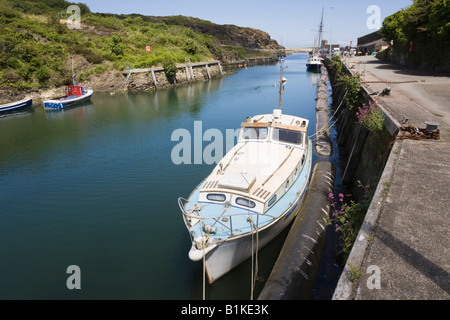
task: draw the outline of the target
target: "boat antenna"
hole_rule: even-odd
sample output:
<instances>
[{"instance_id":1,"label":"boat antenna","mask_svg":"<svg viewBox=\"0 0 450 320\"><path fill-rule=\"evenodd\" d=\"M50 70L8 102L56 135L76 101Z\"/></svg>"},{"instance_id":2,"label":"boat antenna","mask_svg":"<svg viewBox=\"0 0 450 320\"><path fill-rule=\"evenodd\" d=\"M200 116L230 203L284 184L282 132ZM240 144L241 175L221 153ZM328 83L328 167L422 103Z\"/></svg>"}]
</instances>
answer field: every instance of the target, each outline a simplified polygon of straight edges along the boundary
<instances>
[{"instance_id":1,"label":"boat antenna","mask_svg":"<svg viewBox=\"0 0 450 320\"><path fill-rule=\"evenodd\" d=\"M279 108L281 111L282 107L282 93L284 90L284 85L286 81L283 77L283 63L284 59L280 59L280 82L279 99Z\"/></svg>"},{"instance_id":2,"label":"boat antenna","mask_svg":"<svg viewBox=\"0 0 450 320\"><path fill-rule=\"evenodd\" d=\"M74 69L73 58L73 54L71 58L72 60L72 80L74 86L75 84L75 76Z\"/></svg>"}]
</instances>

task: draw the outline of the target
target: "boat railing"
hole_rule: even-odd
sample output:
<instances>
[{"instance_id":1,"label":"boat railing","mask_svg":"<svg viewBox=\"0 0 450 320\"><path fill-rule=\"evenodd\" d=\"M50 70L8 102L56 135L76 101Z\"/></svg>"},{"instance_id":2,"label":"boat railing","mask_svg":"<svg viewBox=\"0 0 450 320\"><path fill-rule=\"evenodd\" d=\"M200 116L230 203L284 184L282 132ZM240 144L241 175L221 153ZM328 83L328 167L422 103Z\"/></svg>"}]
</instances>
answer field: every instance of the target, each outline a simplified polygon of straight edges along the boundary
<instances>
[{"instance_id":1,"label":"boat railing","mask_svg":"<svg viewBox=\"0 0 450 320\"><path fill-rule=\"evenodd\" d=\"M276 221L277 217L264 213L255 212L250 210L246 212L226 214L227 210L231 207L227 206L220 216L213 216L203 217L199 214L203 206L195 205L189 213L185 209L186 205L190 201L182 197L178 197L178 202L180 209L183 214L183 218L187 227L192 226L199 222L201 223L201 229L206 233L214 233L215 227L217 223L221 225L230 231L230 235L234 235L233 231L235 231L233 228L233 218L245 216L249 216L247 220L251 225L252 230L254 229L258 229L259 220L259 216L269 217ZM214 221L214 223L210 224L203 223L205 220ZM240 226L239 231L243 228Z\"/></svg>"}]
</instances>

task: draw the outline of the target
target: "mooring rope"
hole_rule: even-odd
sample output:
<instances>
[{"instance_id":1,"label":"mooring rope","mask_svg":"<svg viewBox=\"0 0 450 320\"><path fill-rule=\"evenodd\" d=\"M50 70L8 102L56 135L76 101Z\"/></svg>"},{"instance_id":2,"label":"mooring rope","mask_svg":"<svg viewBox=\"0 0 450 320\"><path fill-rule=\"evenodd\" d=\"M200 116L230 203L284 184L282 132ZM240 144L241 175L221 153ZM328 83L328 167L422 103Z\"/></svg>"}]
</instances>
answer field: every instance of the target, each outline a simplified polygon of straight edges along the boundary
<instances>
[{"instance_id":1,"label":"mooring rope","mask_svg":"<svg viewBox=\"0 0 450 320\"><path fill-rule=\"evenodd\" d=\"M252 232L252 257L251 278L251 295L250 299L253 300L254 292L254 288L256 283L256 279L258 274L259 269L258 262L259 240L259 233L258 229L255 225L251 217L249 215L248 221L250 222L252 229L256 231L256 232ZM254 234L256 233L256 248L254 251Z\"/></svg>"},{"instance_id":2,"label":"mooring rope","mask_svg":"<svg viewBox=\"0 0 450 320\"><path fill-rule=\"evenodd\" d=\"M205 249L205 245L204 238L202 235L203 257L203 292L203 301L207 300L206 299L206 281L205 281L206 276L206 272Z\"/></svg>"},{"instance_id":3,"label":"mooring rope","mask_svg":"<svg viewBox=\"0 0 450 320\"><path fill-rule=\"evenodd\" d=\"M347 90L342 99L339 106L338 107L335 111L333 115L331 116L330 121L332 121L341 107L348 92L348 90ZM308 137L310 138L310 139L317 135L326 129L325 127L318 131L314 134ZM336 124L338 119L336 119L332 125L327 129L329 129L333 128Z\"/></svg>"},{"instance_id":4,"label":"mooring rope","mask_svg":"<svg viewBox=\"0 0 450 320\"><path fill-rule=\"evenodd\" d=\"M126 78L116 86L112 88L106 89L93 89L94 91L101 92L117 91L118 90L125 86L126 87L128 87L130 80L131 76L131 72L129 72Z\"/></svg>"}]
</instances>

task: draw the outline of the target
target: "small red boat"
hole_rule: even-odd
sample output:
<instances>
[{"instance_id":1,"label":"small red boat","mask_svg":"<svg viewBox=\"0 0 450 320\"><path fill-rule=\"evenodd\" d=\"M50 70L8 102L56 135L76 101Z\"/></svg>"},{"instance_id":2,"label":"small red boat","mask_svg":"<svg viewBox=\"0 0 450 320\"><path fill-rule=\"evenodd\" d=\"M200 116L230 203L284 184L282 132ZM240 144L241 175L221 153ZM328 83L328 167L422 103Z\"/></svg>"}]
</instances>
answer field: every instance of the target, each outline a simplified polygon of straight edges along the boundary
<instances>
[{"instance_id":1,"label":"small red boat","mask_svg":"<svg viewBox=\"0 0 450 320\"><path fill-rule=\"evenodd\" d=\"M66 96L54 99L44 101L44 109L49 110L58 110L76 104L89 101L93 93L93 90L87 88L83 85L78 85L75 83L74 85L70 85L66 87Z\"/></svg>"}]
</instances>

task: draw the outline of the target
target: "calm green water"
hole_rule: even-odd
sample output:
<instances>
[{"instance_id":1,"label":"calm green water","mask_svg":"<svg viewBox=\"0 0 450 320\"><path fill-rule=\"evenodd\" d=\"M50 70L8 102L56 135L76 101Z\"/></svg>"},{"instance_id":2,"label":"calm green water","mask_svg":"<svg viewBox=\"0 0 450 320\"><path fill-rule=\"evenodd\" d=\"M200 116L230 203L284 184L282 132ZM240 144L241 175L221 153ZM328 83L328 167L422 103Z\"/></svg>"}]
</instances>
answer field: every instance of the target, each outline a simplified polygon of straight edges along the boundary
<instances>
[{"instance_id":1,"label":"calm green water","mask_svg":"<svg viewBox=\"0 0 450 320\"><path fill-rule=\"evenodd\" d=\"M57 112L45 112L41 106L25 112L0 117L0 299L202 299L201 263L193 263L187 256L191 244L177 204L178 196L187 197L195 186L212 170L213 165L174 165L171 159L171 151L178 142L171 141L172 132L181 127L193 133L194 121L202 121L203 132L210 128L222 130L238 128L248 115L267 113L278 107L278 88L273 85L279 81L279 64L238 70L235 74L211 81L157 92L122 95L94 94L91 103ZM310 136L315 131L315 97L317 76L306 72L306 54L287 57L285 75L288 80L283 97L283 112L311 119ZM246 263L206 290L209 299L248 299L250 295L250 264ZM262 278L267 278L282 244L282 236L261 253L259 265ZM81 290L68 290L66 268L75 264L81 268Z\"/></svg>"}]
</instances>

